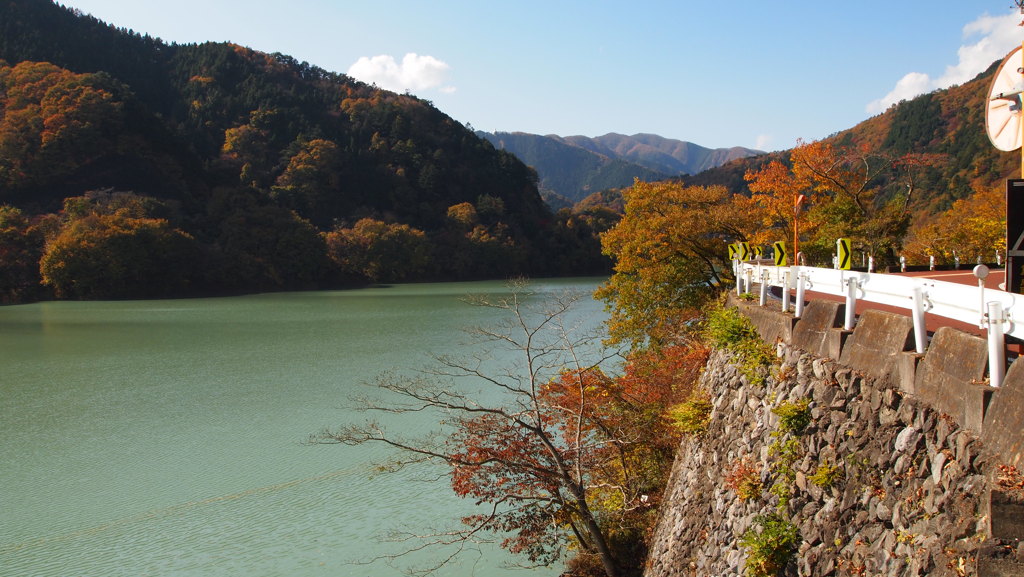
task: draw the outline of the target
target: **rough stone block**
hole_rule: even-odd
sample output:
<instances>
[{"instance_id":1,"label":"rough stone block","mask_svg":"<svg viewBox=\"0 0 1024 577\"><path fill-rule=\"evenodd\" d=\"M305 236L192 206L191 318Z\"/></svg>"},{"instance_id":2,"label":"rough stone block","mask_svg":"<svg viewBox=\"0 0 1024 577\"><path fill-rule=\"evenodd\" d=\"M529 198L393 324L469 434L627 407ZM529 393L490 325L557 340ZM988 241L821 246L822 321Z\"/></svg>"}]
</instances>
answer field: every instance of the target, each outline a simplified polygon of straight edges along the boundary
<instances>
[{"instance_id":1,"label":"rough stone block","mask_svg":"<svg viewBox=\"0 0 1024 577\"><path fill-rule=\"evenodd\" d=\"M899 382L900 391L908 395L916 395L916 390L915 384L917 368L925 355L914 352L903 352L899 358L898 364Z\"/></svg>"},{"instance_id":2,"label":"rough stone block","mask_svg":"<svg viewBox=\"0 0 1024 577\"><path fill-rule=\"evenodd\" d=\"M840 363L872 377L895 382L898 377L897 372L898 356L912 346L912 321L909 317L889 312L870 309L865 311L860 317L852 335L846 340L839 358Z\"/></svg>"},{"instance_id":3,"label":"rough stone block","mask_svg":"<svg viewBox=\"0 0 1024 577\"><path fill-rule=\"evenodd\" d=\"M841 328L837 328L829 330L826 339L827 358L839 360L847 340L854 331Z\"/></svg>"},{"instance_id":4,"label":"rough stone block","mask_svg":"<svg viewBox=\"0 0 1024 577\"><path fill-rule=\"evenodd\" d=\"M820 357L829 357L829 336L832 329L839 326L845 313L845 304L832 301L815 300L810 302L804 309L802 316L796 323L793 329L793 346Z\"/></svg>"},{"instance_id":5,"label":"rough stone block","mask_svg":"<svg viewBox=\"0 0 1024 577\"><path fill-rule=\"evenodd\" d=\"M964 392L963 411L961 418L962 427L972 430L979 434L982 432L984 419L986 413L991 405L992 398L996 389L985 384L968 383Z\"/></svg>"},{"instance_id":6,"label":"rough stone block","mask_svg":"<svg viewBox=\"0 0 1024 577\"><path fill-rule=\"evenodd\" d=\"M790 344L793 334L793 329L796 319L790 314L760 306L756 303L750 303L732 297L729 303L738 308L753 324L762 338L769 343L775 343L778 339Z\"/></svg>"},{"instance_id":7,"label":"rough stone block","mask_svg":"<svg viewBox=\"0 0 1024 577\"><path fill-rule=\"evenodd\" d=\"M988 412L985 418L982 434L982 439L987 451L995 453L1000 463L1024 469L1024 365L1019 357L1011 366L1001 387L996 389Z\"/></svg>"},{"instance_id":8,"label":"rough stone block","mask_svg":"<svg viewBox=\"0 0 1024 577\"><path fill-rule=\"evenodd\" d=\"M992 393L991 387L970 384L983 381L987 362L987 342L983 339L949 327L941 327L935 334L927 351L916 372L914 384L915 395L939 411L950 415L962 426L980 433L985 410Z\"/></svg>"},{"instance_id":9,"label":"rough stone block","mask_svg":"<svg viewBox=\"0 0 1024 577\"><path fill-rule=\"evenodd\" d=\"M991 496L991 537L998 539L1003 539L1016 541L1024 539L1024 505L1017 499L998 490L993 490Z\"/></svg>"},{"instance_id":10,"label":"rough stone block","mask_svg":"<svg viewBox=\"0 0 1024 577\"><path fill-rule=\"evenodd\" d=\"M977 577L1019 577L1024 574L1024 563L1013 557L1007 555L1002 551L995 552L989 551L984 551L978 555L978 560Z\"/></svg>"}]
</instances>

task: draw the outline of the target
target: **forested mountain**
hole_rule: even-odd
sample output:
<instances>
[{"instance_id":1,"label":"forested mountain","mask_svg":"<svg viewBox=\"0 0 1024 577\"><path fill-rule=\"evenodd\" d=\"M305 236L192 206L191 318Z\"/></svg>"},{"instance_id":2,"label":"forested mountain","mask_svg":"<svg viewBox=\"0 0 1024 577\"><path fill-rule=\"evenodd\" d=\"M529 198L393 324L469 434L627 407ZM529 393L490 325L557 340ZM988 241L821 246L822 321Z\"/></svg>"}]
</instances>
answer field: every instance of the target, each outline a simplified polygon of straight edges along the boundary
<instances>
[{"instance_id":1,"label":"forested mountain","mask_svg":"<svg viewBox=\"0 0 1024 577\"><path fill-rule=\"evenodd\" d=\"M913 196L908 200L916 219L920 220L947 209L958 199L965 199L977 191L1001 186L1005 178L1019 176L1019 153L998 152L987 139L985 124L985 98L999 62L994 62L986 71L964 84L926 94L901 102L853 127L823 140L841 149L856 151L865 158L896 159L895 168L899 168L901 160L918 164L913 185ZM790 150L772 154L736 160L685 179L687 185L723 184L735 192L750 194L743 174L762 167L772 160L788 162ZM897 170L881 172L871 184L882 189L879 202L906 192L906 183L896 178Z\"/></svg>"},{"instance_id":2,"label":"forested mountain","mask_svg":"<svg viewBox=\"0 0 1024 577\"><path fill-rule=\"evenodd\" d=\"M567 214L556 219L538 194L536 173L506 151L499 150L422 99L385 91L280 54L266 54L228 43L178 45L115 27L46 0L6 0L0 4L0 200L0 239L13 238L4 267L19 265L17 286L0 287L4 300L38 297L30 269L42 260L43 281L57 297L96 298L297 288L352 282L590 273L607 269L590 231L566 227ZM141 235L188 245L194 258L164 262L172 256L157 249L121 255ZM155 284L138 271L174 267L176 284ZM77 277L83 270L98 271L90 282ZM102 281L103 272L127 278Z\"/></svg>"},{"instance_id":3,"label":"forested mountain","mask_svg":"<svg viewBox=\"0 0 1024 577\"><path fill-rule=\"evenodd\" d=\"M511 152L537 171L542 192L549 192L576 202L595 192L630 186L635 177L648 182L686 174L695 174L735 159L758 155L762 152L740 147L725 149L710 149L688 142L669 139L650 134L638 134L631 136L612 133L597 137L542 135L500 132L494 133L478 132L477 134L489 140L498 148Z\"/></svg>"}]
</instances>

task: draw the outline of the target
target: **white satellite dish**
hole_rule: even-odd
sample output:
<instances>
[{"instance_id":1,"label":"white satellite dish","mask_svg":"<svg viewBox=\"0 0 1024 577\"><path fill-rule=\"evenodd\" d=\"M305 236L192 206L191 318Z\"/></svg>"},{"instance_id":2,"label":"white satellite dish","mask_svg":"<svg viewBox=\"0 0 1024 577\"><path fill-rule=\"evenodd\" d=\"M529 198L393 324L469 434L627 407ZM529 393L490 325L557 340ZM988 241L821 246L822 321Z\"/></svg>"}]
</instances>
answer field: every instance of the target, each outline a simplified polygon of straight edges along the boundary
<instances>
[{"instance_id":1,"label":"white satellite dish","mask_svg":"<svg viewBox=\"0 0 1024 577\"><path fill-rule=\"evenodd\" d=\"M1021 126L1022 118L1022 93L1024 93L1024 73L1022 73L1022 62L1021 47L1017 47L1004 58L991 84L986 110L986 128L989 139L996 148L1003 151L1013 151L1021 148L1022 142Z\"/></svg>"}]
</instances>

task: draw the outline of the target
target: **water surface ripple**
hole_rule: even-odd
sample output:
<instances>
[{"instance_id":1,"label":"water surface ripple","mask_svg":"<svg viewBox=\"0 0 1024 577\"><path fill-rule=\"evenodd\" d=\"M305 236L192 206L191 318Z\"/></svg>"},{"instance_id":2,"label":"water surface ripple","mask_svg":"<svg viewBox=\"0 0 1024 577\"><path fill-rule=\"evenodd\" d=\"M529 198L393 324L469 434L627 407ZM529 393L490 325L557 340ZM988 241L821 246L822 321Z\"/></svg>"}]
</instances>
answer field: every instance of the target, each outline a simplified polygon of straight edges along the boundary
<instances>
[{"instance_id":1,"label":"water surface ripple","mask_svg":"<svg viewBox=\"0 0 1024 577\"><path fill-rule=\"evenodd\" d=\"M0 577L221 576L401 575L401 570L386 563L351 564L394 552L400 545L380 539L390 529L419 530L460 517L470 505L453 496L444 481L422 482L412 470L380 476L372 465L386 455L372 447L311 446L303 443L309 434L351 418L347 396L385 369L422 366L430 354L448 352L462 343L461 327L493 323L492 311L464 305L459 299L469 293L504 292L503 283L451 283L386 287L352 291L277 294L218 299L112 302L59 302L0 307L0 497ZM480 556L438 572L442 576L525 574L501 569L509 559L495 548L484 548ZM594 290L594 279L537 282L538 290ZM600 304L588 300L581 314L594 324L604 319ZM425 430L435 423L402 422L410 431ZM525 572L537 576L557 576L558 568ZM431 553L413 562L430 562Z\"/></svg>"}]
</instances>

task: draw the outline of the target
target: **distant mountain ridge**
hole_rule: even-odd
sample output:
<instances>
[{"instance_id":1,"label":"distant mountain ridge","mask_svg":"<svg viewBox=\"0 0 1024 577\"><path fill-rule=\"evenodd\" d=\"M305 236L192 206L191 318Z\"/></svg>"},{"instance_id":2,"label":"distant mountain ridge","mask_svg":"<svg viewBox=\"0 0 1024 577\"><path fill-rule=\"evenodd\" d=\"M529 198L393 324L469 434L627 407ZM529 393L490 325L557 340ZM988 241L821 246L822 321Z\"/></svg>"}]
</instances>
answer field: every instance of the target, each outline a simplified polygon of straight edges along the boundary
<instances>
[{"instance_id":1,"label":"distant mountain ridge","mask_svg":"<svg viewBox=\"0 0 1024 577\"><path fill-rule=\"evenodd\" d=\"M552 194L574 203L595 192L628 186L637 178L650 181L660 180L684 174L693 174L722 165L733 160L763 154L763 152L741 147L722 149L711 149L688 142L670 139L651 134L626 135L611 133L596 137L577 136L539 135L517 132L499 132L491 133L478 131L477 135L490 141L496 148L508 151L537 171L540 187L550 202Z\"/></svg>"},{"instance_id":2,"label":"distant mountain ridge","mask_svg":"<svg viewBox=\"0 0 1024 577\"><path fill-rule=\"evenodd\" d=\"M761 155L763 151L740 147L711 149L686 141L671 139L652 134L641 133L630 136L614 133L609 133L602 136L591 138L580 136L565 137L563 140L592 151L630 161L645 167L674 176L682 174L696 174L705 170L719 166L735 159Z\"/></svg>"}]
</instances>

